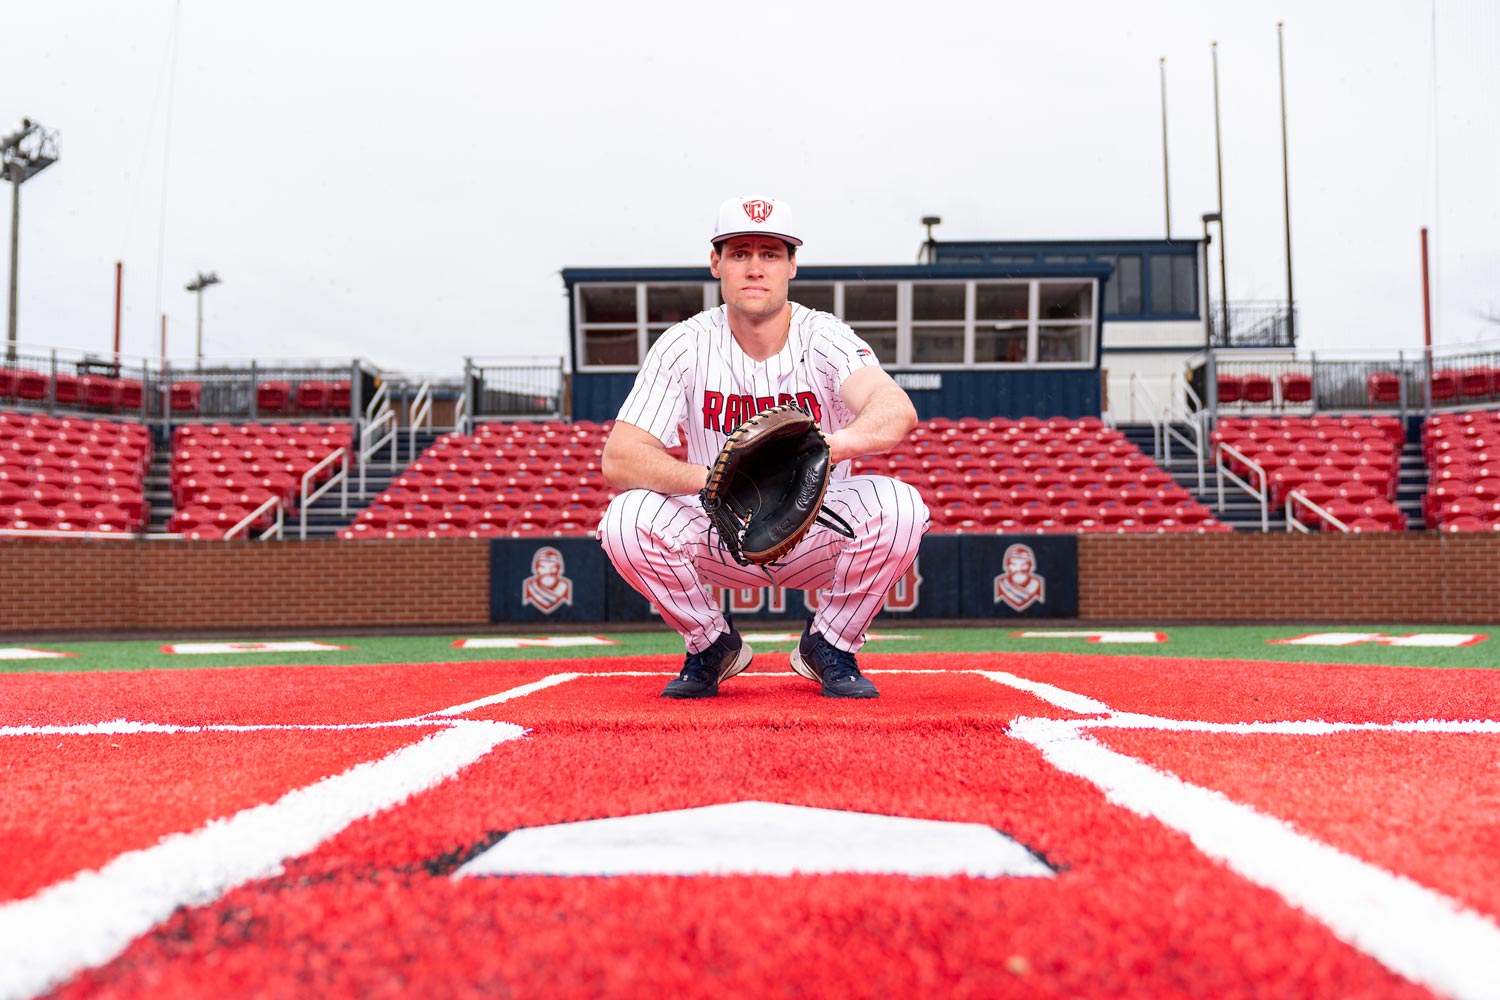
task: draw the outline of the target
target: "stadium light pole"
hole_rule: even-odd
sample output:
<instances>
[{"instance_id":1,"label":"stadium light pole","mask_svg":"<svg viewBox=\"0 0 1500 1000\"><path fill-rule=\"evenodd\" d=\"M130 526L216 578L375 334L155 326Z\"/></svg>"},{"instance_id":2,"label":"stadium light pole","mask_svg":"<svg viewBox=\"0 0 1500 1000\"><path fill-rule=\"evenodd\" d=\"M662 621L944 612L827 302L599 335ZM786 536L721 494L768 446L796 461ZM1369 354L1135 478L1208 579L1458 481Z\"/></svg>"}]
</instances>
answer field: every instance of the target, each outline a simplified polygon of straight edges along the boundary
<instances>
[{"instance_id":1,"label":"stadium light pole","mask_svg":"<svg viewBox=\"0 0 1500 1000\"><path fill-rule=\"evenodd\" d=\"M23 119L19 130L0 138L0 175L12 183L12 222L10 243L9 294L7 344L7 358L14 365L17 351L18 281L20 185L58 160L55 131L46 129L29 119Z\"/></svg>"},{"instance_id":2,"label":"stadium light pole","mask_svg":"<svg viewBox=\"0 0 1500 1000\"><path fill-rule=\"evenodd\" d=\"M203 292L207 287L220 283L221 279L217 276L216 272L203 273L199 272L195 279L185 286L186 290L197 293L197 301L196 357L200 362L203 358L203 344L202 340L203 322Z\"/></svg>"}]
</instances>

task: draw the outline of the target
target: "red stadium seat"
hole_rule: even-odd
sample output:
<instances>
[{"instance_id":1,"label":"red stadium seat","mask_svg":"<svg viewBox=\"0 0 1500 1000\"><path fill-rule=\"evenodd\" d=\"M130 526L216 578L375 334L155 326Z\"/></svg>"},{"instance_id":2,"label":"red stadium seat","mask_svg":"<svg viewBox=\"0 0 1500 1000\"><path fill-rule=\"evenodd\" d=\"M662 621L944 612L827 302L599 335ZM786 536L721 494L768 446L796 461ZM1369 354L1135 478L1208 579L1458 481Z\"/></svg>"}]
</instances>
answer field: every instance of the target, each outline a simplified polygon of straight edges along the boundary
<instances>
[{"instance_id":1,"label":"red stadium seat","mask_svg":"<svg viewBox=\"0 0 1500 1000\"><path fill-rule=\"evenodd\" d=\"M1394 403L1399 402L1401 387L1401 379L1396 373L1385 371L1372 373L1367 379L1367 396L1370 402L1375 404Z\"/></svg>"},{"instance_id":2,"label":"red stadium seat","mask_svg":"<svg viewBox=\"0 0 1500 1000\"><path fill-rule=\"evenodd\" d=\"M1225 373L1219 373L1216 378L1218 401L1220 405L1242 401L1244 384L1240 377Z\"/></svg>"},{"instance_id":3,"label":"red stadium seat","mask_svg":"<svg viewBox=\"0 0 1500 1000\"><path fill-rule=\"evenodd\" d=\"M1301 372L1285 372L1279 376L1282 403L1305 403L1312 400L1312 380L1310 376Z\"/></svg>"},{"instance_id":4,"label":"red stadium seat","mask_svg":"<svg viewBox=\"0 0 1500 1000\"><path fill-rule=\"evenodd\" d=\"M1273 393L1273 384L1269 376L1257 373L1252 373L1244 376L1242 386L1242 398L1245 403L1257 404L1271 401Z\"/></svg>"},{"instance_id":5,"label":"red stadium seat","mask_svg":"<svg viewBox=\"0 0 1500 1000\"><path fill-rule=\"evenodd\" d=\"M201 383L188 381L172 383L170 390L170 407L173 413L199 413L201 408Z\"/></svg>"},{"instance_id":6,"label":"red stadium seat","mask_svg":"<svg viewBox=\"0 0 1500 1000\"><path fill-rule=\"evenodd\" d=\"M1431 397L1434 402L1443 402L1455 400L1459 394L1460 375L1457 371L1449 369L1442 369L1431 372Z\"/></svg>"},{"instance_id":7,"label":"red stadium seat","mask_svg":"<svg viewBox=\"0 0 1500 1000\"><path fill-rule=\"evenodd\" d=\"M289 384L284 381L270 381L260 384L257 388L257 409L264 413L275 413L284 412L289 406L291 402Z\"/></svg>"},{"instance_id":8,"label":"red stadium seat","mask_svg":"<svg viewBox=\"0 0 1500 1000\"><path fill-rule=\"evenodd\" d=\"M311 380L299 384L296 391L295 402L297 409L303 412L320 412L327 408L332 390L329 384L323 381Z\"/></svg>"},{"instance_id":9,"label":"red stadium seat","mask_svg":"<svg viewBox=\"0 0 1500 1000\"><path fill-rule=\"evenodd\" d=\"M1464 370L1461 375L1460 384L1461 395L1466 399L1490 396L1494 390L1496 374L1495 370L1486 366L1476 366Z\"/></svg>"}]
</instances>

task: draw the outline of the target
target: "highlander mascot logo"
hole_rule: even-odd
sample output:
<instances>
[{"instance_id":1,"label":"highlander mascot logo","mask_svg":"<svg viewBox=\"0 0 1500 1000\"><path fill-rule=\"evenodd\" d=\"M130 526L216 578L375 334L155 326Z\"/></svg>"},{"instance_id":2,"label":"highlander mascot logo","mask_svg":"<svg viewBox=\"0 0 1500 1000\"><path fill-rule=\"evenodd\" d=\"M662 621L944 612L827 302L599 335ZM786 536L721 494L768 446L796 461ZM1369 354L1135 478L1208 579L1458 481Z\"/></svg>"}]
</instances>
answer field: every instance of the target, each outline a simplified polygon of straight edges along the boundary
<instances>
[{"instance_id":1,"label":"highlander mascot logo","mask_svg":"<svg viewBox=\"0 0 1500 1000\"><path fill-rule=\"evenodd\" d=\"M532 562L532 575L524 581L522 589L522 603L532 605L545 614L550 614L563 605L572 605L572 582L564 574L564 561L560 551L547 545L535 552Z\"/></svg>"},{"instance_id":2,"label":"highlander mascot logo","mask_svg":"<svg viewBox=\"0 0 1500 1000\"><path fill-rule=\"evenodd\" d=\"M766 222L773 210L772 205L765 201L756 199L744 202L742 206L746 214L754 223L761 224Z\"/></svg>"},{"instance_id":3,"label":"highlander mascot logo","mask_svg":"<svg viewBox=\"0 0 1500 1000\"><path fill-rule=\"evenodd\" d=\"M1013 544L1007 548L1003 558L1004 574L995 578L995 602L1005 604L1018 613L1022 612L1033 604L1045 604L1045 578L1035 573L1036 557L1029 545Z\"/></svg>"}]
</instances>

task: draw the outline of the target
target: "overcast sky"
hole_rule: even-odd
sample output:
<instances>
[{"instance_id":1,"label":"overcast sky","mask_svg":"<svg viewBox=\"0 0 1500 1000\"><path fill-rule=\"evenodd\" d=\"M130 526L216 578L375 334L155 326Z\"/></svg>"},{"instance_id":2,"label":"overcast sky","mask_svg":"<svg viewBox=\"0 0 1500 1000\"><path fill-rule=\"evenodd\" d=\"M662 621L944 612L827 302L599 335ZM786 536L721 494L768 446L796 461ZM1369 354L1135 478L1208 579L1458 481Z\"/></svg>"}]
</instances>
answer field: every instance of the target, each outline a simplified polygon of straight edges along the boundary
<instances>
[{"instance_id":1,"label":"overcast sky","mask_svg":"<svg viewBox=\"0 0 1500 1000\"><path fill-rule=\"evenodd\" d=\"M1490 0L1299 0L1295 2L847 2L502 4L457 2L76 0L9 6L0 76L0 134L30 117L59 132L61 160L22 188L20 336L21 343L108 351L112 337L115 260L125 262L124 351L156 355L160 312L168 314L169 355L192 356L195 297L182 287L201 269L224 279L205 294L205 353L212 356L365 357L388 370L455 371L463 358L565 354L567 332L562 267L702 264L716 204L731 194L766 193L791 202L806 230L803 264L913 263L928 213L943 216L938 239L1156 238L1165 234L1159 60L1166 57L1173 235L1201 235L1200 214L1216 209L1211 42L1218 41L1230 299L1280 299L1285 293L1276 21L1285 20L1294 273L1304 349L1421 346L1420 226L1430 226L1439 344L1500 338L1481 315L1500 313L1500 7Z\"/></svg>"}]
</instances>

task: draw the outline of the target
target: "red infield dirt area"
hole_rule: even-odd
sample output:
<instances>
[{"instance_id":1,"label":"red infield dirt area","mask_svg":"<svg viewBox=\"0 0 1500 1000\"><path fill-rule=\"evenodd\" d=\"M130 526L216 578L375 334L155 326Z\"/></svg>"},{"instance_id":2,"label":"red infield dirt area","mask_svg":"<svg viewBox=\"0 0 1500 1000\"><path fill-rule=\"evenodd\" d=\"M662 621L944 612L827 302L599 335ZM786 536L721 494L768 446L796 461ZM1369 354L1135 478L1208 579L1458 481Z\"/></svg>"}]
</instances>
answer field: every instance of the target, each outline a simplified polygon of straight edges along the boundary
<instances>
[{"instance_id":1,"label":"red infield dirt area","mask_svg":"<svg viewBox=\"0 0 1500 1000\"><path fill-rule=\"evenodd\" d=\"M528 726L527 737L501 744L448 781L350 825L274 877L233 889L215 902L180 910L101 968L79 972L56 996L578 996L1367 997L1430 997L1268 890L1253 885L1197 851L1183 834L1112 804L1094 784L1057 769L1005 729L1018 716L1081 717L971 673L880 673L880 668L999 669L1065 687L1137 712L1174 699L1201 717L1234 686L1246 698L1247 677L1178 661L1151 660L1151 675L1124 685L1100 675L1114 657L869 656L861 658L884 695L871 703L832 702L766 656L713 701L675 704L657 696L679 662L667 657L500 665L173 673L186 687L166 696L164 713L189 717L194 696L207 699L199 711L283 722L400 718L474 700L566 670L590 674L468 714ZM517 829L747 800L983 824L1024 844L1056 872L1051 878L849 874L793 875L453 876L459 866ZM399 746L412 731L358 730L331 734L350 757L373 759L388 751L349 735L376 731ZM110 697L111 713L140 717L151 701L140 691ZM263 759L259 767L302 782L307 767ZM231 690L236 673L247 697L230 713L217 701ZM604 670L644 670L652 677L592 676ZM1301 684L1316 686L1317 667L1301 667ZM289 740L287 759L311 753ZM73 717L101 718L70 702ZM1192 686L1192 695L1152 689ZM339 670L332 693L321 682Z\"/></svg>"}]
</instances>

